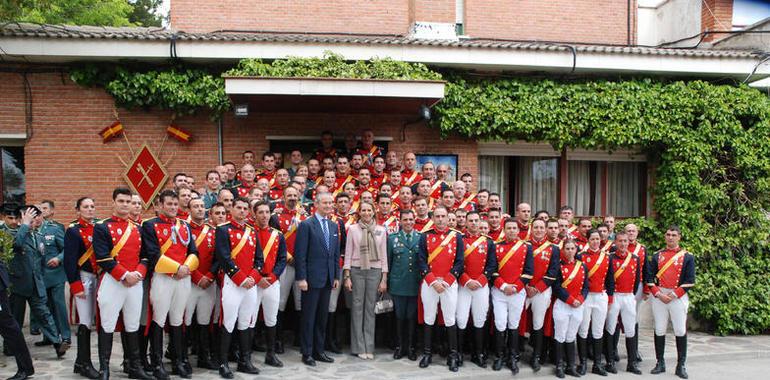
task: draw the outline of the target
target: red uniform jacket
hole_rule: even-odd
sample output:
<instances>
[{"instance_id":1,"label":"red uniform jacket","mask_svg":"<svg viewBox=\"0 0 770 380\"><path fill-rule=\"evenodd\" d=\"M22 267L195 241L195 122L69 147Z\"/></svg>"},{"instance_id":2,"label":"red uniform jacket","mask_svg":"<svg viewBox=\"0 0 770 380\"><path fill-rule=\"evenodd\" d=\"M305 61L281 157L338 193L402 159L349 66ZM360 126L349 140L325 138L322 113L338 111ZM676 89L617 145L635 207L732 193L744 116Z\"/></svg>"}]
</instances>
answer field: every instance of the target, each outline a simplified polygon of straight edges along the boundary
<instances>
[{"instance_id":1,"label":"red uniform jacket","mask_svg":"<svg viewBox=\"0 0 770 380\"><path fill-rule=\"evenodd\" d=\"M141 256L142 250L142 240L140 228L136 223L116 216L113 216L94 225L93 238L93 245L97 263L101 268L115 279L120 282L124 275L130 272L137 271L144 277L147 272L148 259Z\"/></svg>"},{"instance_id":2,"label":"red uniform jacket","mask_svg":"<svg viewBox=\"0 0 770 380\"><path fill-rule=\"evenodd\" d=\"M476 280L483 286L487 286L492 276L495 272L497 268L496 252L494 243L489 236L481 235L464 235L463 240L465 248L463 254L464 270L459 280L461 286L465 286L468 281L472 280Z\"/></svg>"},{"instance_id":3,"label":"red uniform jacket","mask_svg":"<svg viewBox=\"0 0 770 380\"><path fill-rule=\"evenodd\" d=\"M529 242L532 244L534 268L532 282L533 286L541 292L545 291L549 287L553 284L559 271L560 252L558 247L550 243L546 238L539 242L533 240Z\"/></svg>"},{"instance_id":4,"label":"red uniform jacket","mask_svg":"<svg viewBox=\"0 0 770 380\"><path fill-rule=\"evenodd\" d=\"M237 285L241 285L249 276L256 282L260 281L262 277L259 272L262 260L262 255L261 248L257 249L259 243L255 231L251 226L238 224L234 221L220 225L216 228L215 237L215 249L217 261L224 272Z\"/></svg>"},{"instance_id":5,"label":"red uniform jacket","mask_svg":"<svg viewBox=\"0 0 770 380\"><path fill-rule=\"evenodd\" d=\"M215 274L218 270L214 260L215 236L215 232L216 228L206 223L199 225L191 222L190 226L192 237L198 251L199 265L197 269L191 273L192 283L197 284L205 277L212 281L216 278Z\"/></svg>"},{"instance_id":6,"label":"red uniform jacket","mask_svg":"<svg viewBox=\"0 0 770 380\"><path fill-rule=\"evenodd\" d=\"M531 234L531 223L523 224L521 223L517 220L516 222L518 226L519 232L519 239L527 241L530 240Z\"/></svg>"},{"instance_id":7,"label":"red uniform jacket","mask_svg":"<svg viewBox=\"0 0 770 380\"><path fill-rule=\"evenodd\" d=\"M276 208L270 220L270 226L280 230L283 234L286 243L287 257L288 260L293 260L294 248L296 237L296 231L300 222L308 218L308 215L303 208L292 210L281 208Z\"/></svg>"},{"instance_id":8,"label":"red uniform jacket","mask_svg":"<svg viewBox=\"0 0 770 380\"><path fill-rule=\"evenodd\" d=\"M407 169L404 169L401 173L402 178L401 182L402 186L410 186L414 185L418 183L422 180L422 175L416 171Z\"/></svg>"},{"instance_id":9,"label":"red uniform jacket","mask_svg":"<svg viewBox=\"0 0 770 380\"><path fill-rule=\"evenodd\" d=\"M609 264L611 253L601 249L597 251L588 248L586 251L581 253L579 258L588 269L589 292L602 292L606 291L609 296L612 296L614 292L614 282L613 273Z\"/></svg>"},{"instance_id":10,"label":"red uniform jacket","mask_svg":"<svg viewBox=\"0 0 770 380\"><path fill-rule=\"evenodd\" d=\"M660 291L659 287L673 289L677 297L682 297L695 283L695 261L694 256L679 247L675 249L666 249L656 252L646 265L645 281L650 288L651 293L656 297Z\"/></svg>"},{"instance_id":11,"label":"red uniform jacket","mask_svg":"<svg viewBox=\"0 0 770 380\"><path fill-rule=\"evenodd\" d=\"M238 197L247 197L249 193L256 185L255 183L249 184L243 183L236 188Z\"/></svg>"},{"instance_id":12,"label":"red uniform jacket","mask_svg":"<svg viewBox=\"0 0 770 380\"><path fill-rule=\"evenodd\" d=\"M642 283L642 289L645 294L649 294L650 290L643 278L645 273L646 257L646 247L638 242L629 243L628 251L638 256L641 266L639 270L640 276L640 283Z\"/></svg>"},{"instance_id":13,"label":"red uniform jacket","mask_svg":"<svg viewBox=\"0 0 770 380\"><path fill-rule=\"evenodd\" d=\"M498 268L495 274L494 286L501 290L504 285L513 285L516 293L524 289L525 285L531 281L533 272L533 265L532 247L529 243L519 240L514 241L502 241L495 244L496 254L496 259Z\"/></svg>"},{"instance_id":14,"label":"red uniform jacket","mask_svg":"<svg viewBox=\"0 0 770 380\"><path fill-rule=\"evenodd\" d=\"M271 227L261 228L257 228L257 235L263 259L259 268L260 275L268 280L271 285L278 279L285 269L286 263L286 243L283 234L277 229Z\"/></svg>"},{"instance_id":15,"label":"red uniform jacket","mask_svg":"<svg viewBox=\"0 0 770 380\"><path fill-rule=\"evenodd\" d=\"M414 229L419 232L423 233L433 228L433 222L431 218L429 217L422 219L415 216L415 222Z\"/></svg>"},{"instance_id":16,"label":"red uniform jacket","mask_svg":"<svg viewBox=\"0 0 770 380\"><path fill-rule=\"evenodd\" d=\"M160 216L145 221L142 225L142 233L144 257L147 257L152 268L154 268L158 260L161 256L165 256L175 261L180 264L184 263L188 255L197 255L197 249L188 224L183 220L176 218L169 218L161 214Z\"/></svg>"},{"instance_id":17,"label":"red uniform jacket","mask_svg":"<svg viewBox=\"0 0 770 380\"><path fill-rule=\"evenodd\" d=\"M429 285L439 279L443 279L447 284L452 285L461 274L463 269L463 257L464 247L462 234L459 231L447 228L444 232L433 228L420 235L419 250L417 260L417 267L423 277L425 282Z\"/></svg>"},{"instance_id":18,"label":"red uniform jacket","mask_svg":"<svg viewBox=\"0 0 770 380\"><path fill-rule=\"evenodd\" d=\"M379 212L376 216L378 226L379 225L385 227L388 234L392 234L398 232L399 228L399 221L397 213L393 212L382 216Z\"/></svg>"},{"instance_id":19,"label":"red uniform jacket","mask_svg":"<svg viewBox=\"0 0 770 380\"><path fill-rule=\"evenodd\" d=\"M560 268L553 286L554 292L557 298L570 305L576 300L582 304L587 296L589 291L588 281L586 280L588 271L587 267L581 261L577 260L568 261L564 260L560 260Z\"/></svg>"},{"instance_id":20,"label":"red uniform jacket","mask_svg":"<svg viewBox=\"0 0 770 380\"><path fill-rule=\"evenodd\" d=\"M80 276L80 270L90 273L96 274L98 269L92 245L92 239L94 227L93 223L80 218L78 220L70 224L65 234L64 241L64 266L68 281L70 284L70 294L76 294L84 291Z\"/></svg>"},{"instance_id":21,"label":"red uniform jacket","mask_svg":"<svg viewBox=\"0 0 770 380\"><path fill-rule=\"evenodd\" d=\"M617 293L635 293L641 281L641 263L640 258L636 255L627 251L621 254L617 251L610 256L609 264L614 282L614 291Z\"/></svg>"}]
</instances>

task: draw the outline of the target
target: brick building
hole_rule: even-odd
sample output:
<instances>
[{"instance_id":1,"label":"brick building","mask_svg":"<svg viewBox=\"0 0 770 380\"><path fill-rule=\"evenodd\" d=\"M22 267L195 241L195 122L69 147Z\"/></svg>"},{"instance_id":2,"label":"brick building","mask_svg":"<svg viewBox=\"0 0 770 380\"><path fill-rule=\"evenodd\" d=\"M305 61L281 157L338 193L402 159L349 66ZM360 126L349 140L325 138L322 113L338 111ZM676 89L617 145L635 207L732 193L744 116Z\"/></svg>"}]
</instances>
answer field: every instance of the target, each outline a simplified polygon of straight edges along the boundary
<instances>
[{"instance_id":1,"label":"brick building","mask_svg":"<svg viewBox=\"0 0 770 380\"><path fill-rule=\"evenodd\" d=\"M59 204L58 218L65 220L74 216L71 206L80 195L94 196L106 216L110 189L122 183L123 161L130 157L128 145L122 139L103 144L97 133L114 121L116 110L133 149L144 143L158 151L172 114L167 111L114 109L112 98L102 89L81 87L70 80L66 70L72 62L140 62L150 66L167 62L172 56L185 62L233 66L241 58L281 59L290 56L318 56L330 50L352 60L385 57L437 67L527 76L535 73L542 77L640 75L695 78L733 78L742 80L753 70L757 80L770 74L768 66L758 64L763 57L746 51L644 47L636 46L640 33L656 26L638 25L643 5L635 1L437 0L231 1L171 0L170 28L113 28L4 24L0 29L0 146L2 153L1 187L5 200L25 196L29 200L52 199ZM544 144L471 141L452 136L442 141L437 131L421 123L403 127L414 119L421 102L408 100L399 107L376 106L389 103L383 95L370 94L365 97L370 107L362 110L351 103L351 88L340 87L318 96L332 98L328 111L302 107L301 94L287 90L289 84L278 90L259 87L276 100L271 107L251 107L248 117L238 118L230 112L217 124L205 114L178 118L175 122L193 134L193 142L185 145L167 140L159 156L170 174L182 171L194 176L201 185L205 172L223 160L239 162L242 150L261 151L315 141L322 130L331 129L338 138L370 127L389 150L435 155L457 155L456 173L472 172L478 186L501 192L507 204L528 200L534 208L554 211L560 204L572 204L580 215L616 214L622 216L648 215L651 210L647 188L652 180L646 158L633 152L557 151ZM729 16L726 1L714 0L697 20L703 28ZM229 93L234 100L250 102L250 95ZM419 87L410 87L395 97L405 98ZM277 103L298 107L273 107Z\"/></svg>"}]
</instances>

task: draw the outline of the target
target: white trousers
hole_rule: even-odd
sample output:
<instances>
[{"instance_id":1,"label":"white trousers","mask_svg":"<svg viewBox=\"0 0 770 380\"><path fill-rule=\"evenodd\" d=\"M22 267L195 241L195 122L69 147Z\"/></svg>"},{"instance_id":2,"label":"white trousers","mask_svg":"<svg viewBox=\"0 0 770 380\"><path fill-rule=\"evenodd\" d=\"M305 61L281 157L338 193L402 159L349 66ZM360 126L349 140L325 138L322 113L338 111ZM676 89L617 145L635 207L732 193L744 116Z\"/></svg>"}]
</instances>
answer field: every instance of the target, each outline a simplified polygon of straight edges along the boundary
<instances>
[{"instance_id":1,"label":"white trousers","mask_svg":"<svg viewBox=\"0 0 770 380\"><path fill-rule=\"evenodd\" d=\"M469 318L469 313L473 314L473 325L477 328L482 328L486 320L487 314L489 307L489 286L484 286L474 291L471 290L465 286L459 288L458 292L457 311L456 320L458 328L465 329Z\"/></svg>"},{"instance_id":2,"label":"white trousers","mask_svg":"<svg viewBox=\"0 0 770 380\"><path fill-rule=\"evenodd\" d=\"M99 307L99 315L102 329L107 333L113 333L119 316L122 310L123 316L123 322L126 332L134 332L138 331L142 307L143 289L141 281L131 287L127 287L106 272L102 277L97 293L97 300Z\"/></svg>"},{"instance_id":3,"label":"white trousers","mask_svg":"<svg viewBox=\"0 0 770 380\"><path fill-rule=\"evenodd\" d=\"M84 291L85 298L74 297L76 311L78 316L79 324L84 325L90 329L92 329L94 325L96 301L97 279L96 275L85 271L80 271L80 276Z\"/></svg>"},{"instance_id":4,"label":"white trousers","mask_svg":"<svg viewBox=\"0 0 770 380\"><path fill-rule=\"evenodd\" d=\"M295 270L294 266L286 265L285 269L279 278L280 285L280 297L279 310L284 312L290 292L293 292L294 306L297 311L301 310L301 292L298 285L295 281Z\"/></svg>"},{"instance_id":5,"label":"white trousers","mask_svg":"<svg viewBox=\"0 0 770 380\"><path fill-rule=\"evenodd\" d=\"M247 289L236 284L231 280L229 276L225 276L222 289L222 313L223 325L228 332L232 332L237 323L238 330L243 330L255 326L257 307L259 303L257 286Z\"/></svg>"},{"instance_id":6,"label":"white trousers","mask_svg":"<svg viewBox=\"0 0 770 380\"><path fill-rule=\"evenodd\" d=\"M684 336L686 333L686 328L687 314L689 306L689 299L686 293L681 298L677 298L666 304L656 298L652 298L652 307L654 322L655 334L659 336L665 335L667 329L669 318L674 331L675 336ZM672 291L672 289L660 288L661 292L668 293Z\"/></svg>"},{"instance_id":7,"label":"white trousers","mask_svg":"<svg viewBox=\"0 0 770 380\"><path fill-rule=\"evenodd\" d=\"M553 311L554 325L554 339L560 343L570 343L575 341L578 330L584 317L584 304L576 308L573 307L558 299L554 303Z\"/></svg>"},{"instance_id":8,"label":"white trousers","mask_svg":"<svg viewBox=\"0 0 770 380\"><path fill-rule=\"evenodd\" d=\"M584 316L579 331L580 338L588 338L589 325L591 327L591 331L593 339L599 339L603 336L608 307L608 295L604 292L590 292L586 298L584 304Z\"/></svg>"},{"instance_id":9,"label":"white trousers","mask_svg":"<svg viewBox=\"0 0 770 380\"><path fill-rule=\"evenodd\" d=\"M437 315L438 306L440 302L445 327L450 327L455 325L455 319L458 295L458 286L456 281L441 294L435 291L432 286L423 281L421 287L420 293L423 310L424 323L431 326L434 325Z\"/></svg>"},{"instance_id":10,"label":"white trousers","mask_svg":"<svg viewBox=\"0 0 770 380\"><path fill-rule=\"evenodd\" d=\"M625 336L632 339L635 335L635 326L637 318L636 303L635 295L631 293L615 293L613 297L613 302L609 307L606 323L606 329L609 334L614 334L618 323L618 317L620 317L623 323Z\"/></svg>"},{"instance_id":11,"label":"white trousers","mask_svg":"<svg viewBox=\"0 0 770 380\"><path fill-rule=\"evenodd\" d=\"M640 312L640 308L643 303L643 302L647 302L643 299L644 292L643 294L643 284L640 284L636 293L635 292L636 307L636 311L637 319L636 323L638 324L640 320L641 316Z\"/></svg>"},{"instance_id":12,"label":"white trousers","mask_svg":"<svg viewBox=\"0 0 770 380\"><path fill-rule=\"evenodd\" d=\"M212 320L212 315L216 306L219 302L219 290L215 281L208 288L204 289L196 285L192 285L189 297L186 305L184 322L186 326L191 326L193 315L196 314L196 322L200 325L209 325Z\"/></svg>"},{"instance_id":13,"label":"white trousers","mask_svg":"<svg viewBox=\"0 0 770 380\"><path fill-rule=\"evenodd\" d=\"M508 329L518 329L526 298L526 293L523 289L517 293L507 296L497 288L492 288L492 300L495 325L497 331L502 332Z\"/></svg>"},{"instance_id":14,"label":"white trousers","mask_svg":"<svg viewBox=\"0 0 770 380\"><path fill-rule=\"evenodd\" d=\"M264 289L257 287L257 295L258 299L257 310L258 311L261 304L263 312L263 316L266 327L272 327L276 325L277 321L277 315L279 307L280 293L281 285L280 281L276 281L267 288Z\"/></svg>"},{"instance_id":15,"label":"white trousers","mask_svg":"<svg viewBox=\"0 0 770 380\"><path fill-rule=\"evenodd\" d=\"M552 293L552 288L548 287L545 291L539 293L533 297L526 299L525 307L530 308L531 306L532 316L533 330L539 330L543 328L546 313L549 306L550 306Z\"/></svg>"},{"instance_id":16,"label":"white trousers","mask_svg":"<svg viewBox=\"0 0 770 380\"><path fill-rule=\"evenodd\" d=\"M153 317L153 321L161 327L165 326L166 320L168 317L169 324L174 327L181 326L184 320L184 315L191 290L191 281L189 275L183 279L177 279L165 274L160 274L156 273L152 278L150 293L150 300L152 307Z\"/></svg>"}]
</instances>

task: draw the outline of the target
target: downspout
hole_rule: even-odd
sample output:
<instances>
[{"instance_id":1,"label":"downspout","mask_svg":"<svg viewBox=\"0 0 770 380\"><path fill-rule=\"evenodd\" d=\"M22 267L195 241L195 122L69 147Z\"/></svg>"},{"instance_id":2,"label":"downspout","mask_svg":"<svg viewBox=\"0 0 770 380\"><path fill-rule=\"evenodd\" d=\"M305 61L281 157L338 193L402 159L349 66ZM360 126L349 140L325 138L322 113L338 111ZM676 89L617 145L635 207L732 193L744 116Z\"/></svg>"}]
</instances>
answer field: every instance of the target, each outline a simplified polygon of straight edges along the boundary
<instances>
[{"instance_id":1,"label":"downspout","mask_svg":"<svg viewBox=\"0 0 770 380\"><path fill-rule=\"evenodd\" d=\"M632 0L627 0L627 45L630 46L632 45L631 28L631 4Z\"/></svg>"}]
</instances>

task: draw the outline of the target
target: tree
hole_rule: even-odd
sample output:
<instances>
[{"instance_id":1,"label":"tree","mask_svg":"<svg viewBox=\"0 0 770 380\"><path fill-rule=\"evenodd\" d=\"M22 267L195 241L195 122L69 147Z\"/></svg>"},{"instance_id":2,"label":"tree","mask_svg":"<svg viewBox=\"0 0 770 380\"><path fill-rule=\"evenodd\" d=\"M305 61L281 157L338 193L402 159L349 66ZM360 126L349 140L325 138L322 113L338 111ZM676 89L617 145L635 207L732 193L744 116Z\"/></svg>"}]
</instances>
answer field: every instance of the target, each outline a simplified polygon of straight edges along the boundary
<instances>
[{"instance_id":1,"label":"tree","mask_svg":"<svg viewBox=\"0 0 770 380\"><path fill-rule=\"evenodd\" d=\"M46 24L112 26L161 26L163 17L155 14L163 0L6 0L0 2L0 21L9 21L28 22Z\"/></svg>"}]
</instances>

